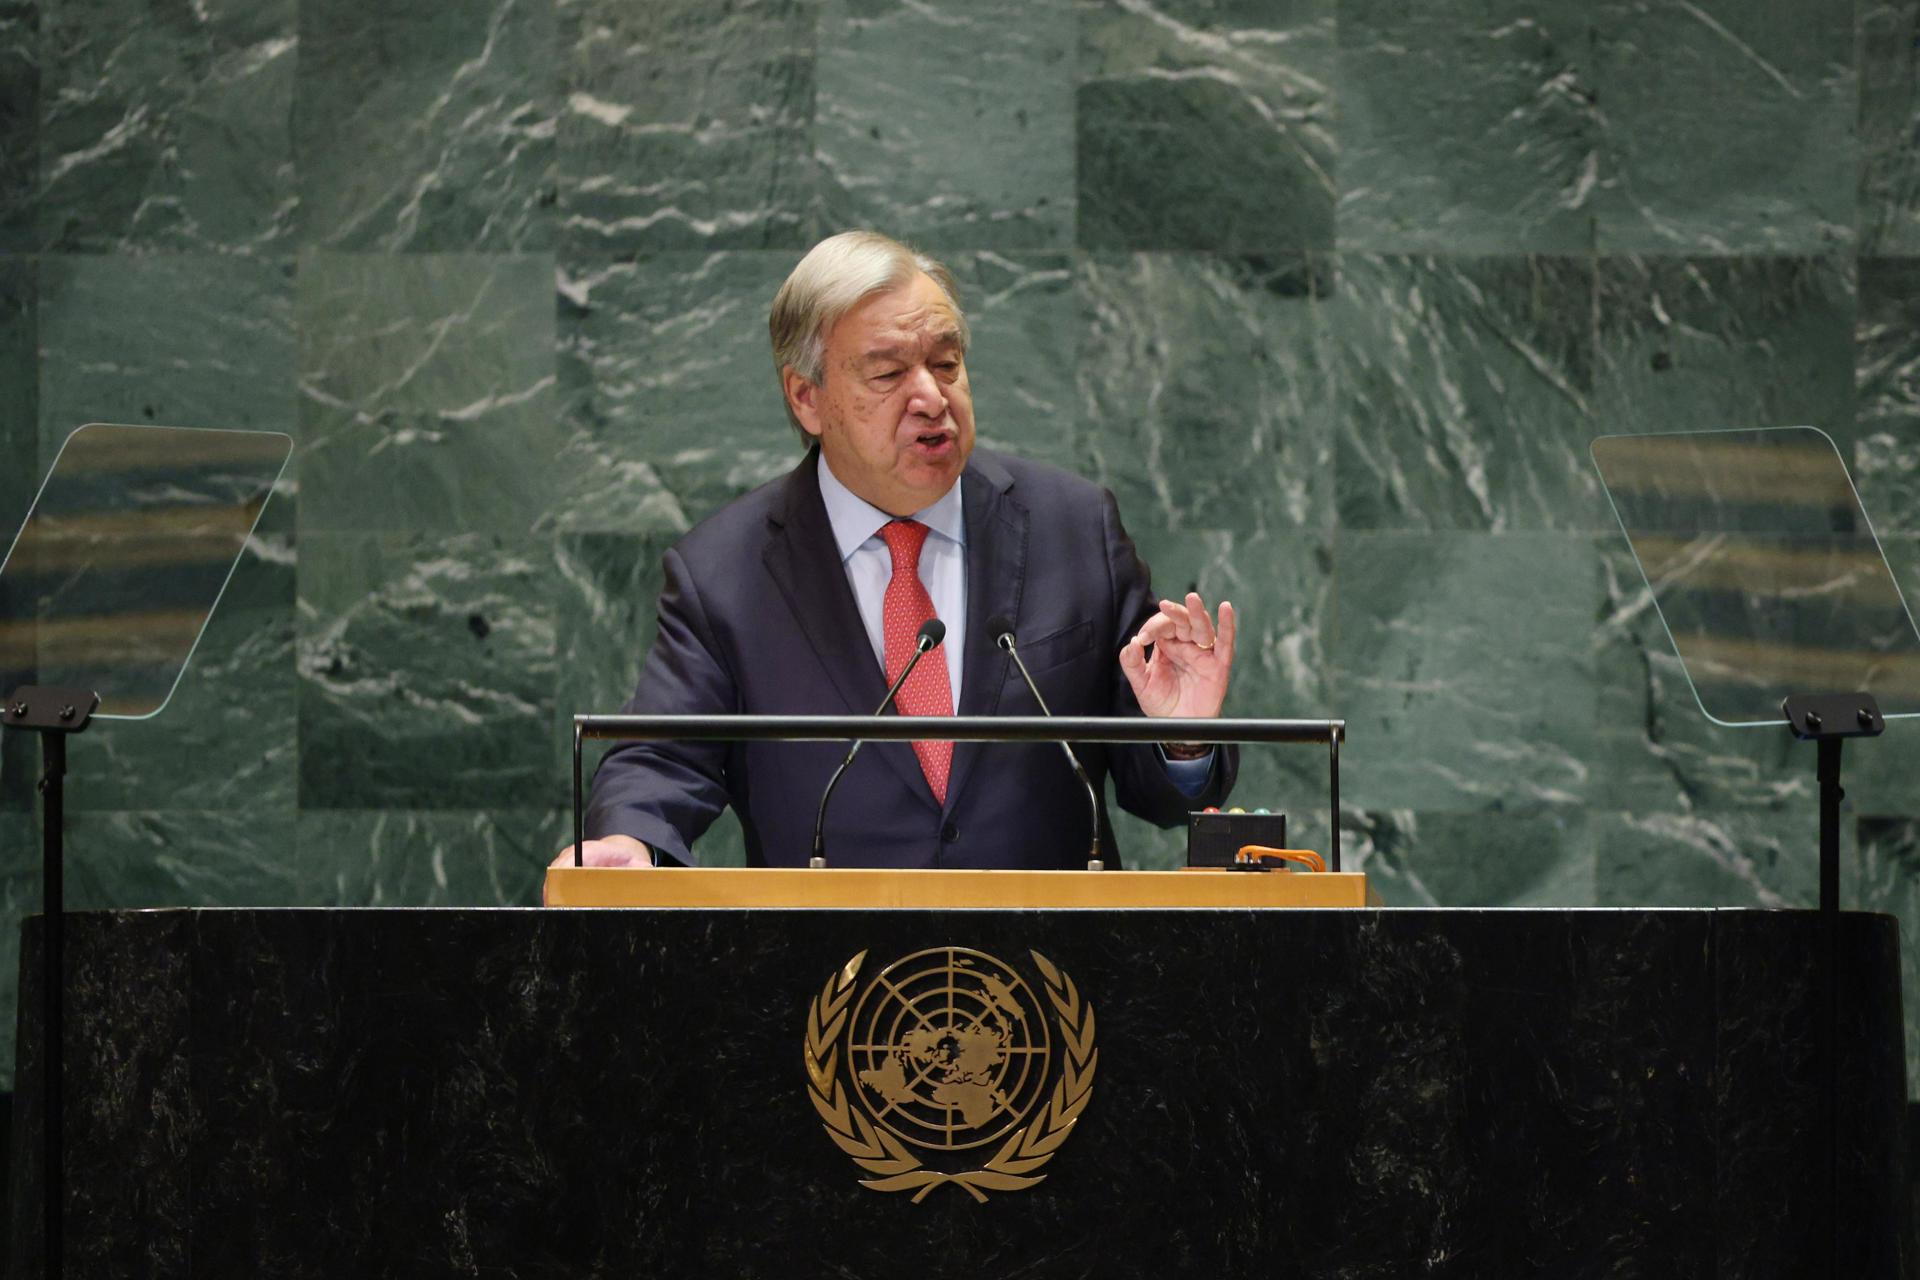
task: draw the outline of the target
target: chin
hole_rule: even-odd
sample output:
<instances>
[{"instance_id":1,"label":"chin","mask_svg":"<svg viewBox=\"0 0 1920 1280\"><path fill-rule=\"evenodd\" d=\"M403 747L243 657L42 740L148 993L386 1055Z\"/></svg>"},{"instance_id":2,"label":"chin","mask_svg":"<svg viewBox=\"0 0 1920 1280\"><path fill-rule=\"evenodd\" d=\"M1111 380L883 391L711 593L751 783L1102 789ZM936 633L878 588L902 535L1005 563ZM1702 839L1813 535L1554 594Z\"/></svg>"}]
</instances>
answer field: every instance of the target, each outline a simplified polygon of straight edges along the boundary
<instances>
[{"instance_id":1,"label":"chin","mask_svg":"<svg viewBox=\"0 0 1920 1280\"><path fill-rule=\"evenodd\" d=\"M922 465L914 467L902 480L908 486L935 499L954 483L964 469L964 459L957 459L937 465Z\"/></svg>"}]
</instances>

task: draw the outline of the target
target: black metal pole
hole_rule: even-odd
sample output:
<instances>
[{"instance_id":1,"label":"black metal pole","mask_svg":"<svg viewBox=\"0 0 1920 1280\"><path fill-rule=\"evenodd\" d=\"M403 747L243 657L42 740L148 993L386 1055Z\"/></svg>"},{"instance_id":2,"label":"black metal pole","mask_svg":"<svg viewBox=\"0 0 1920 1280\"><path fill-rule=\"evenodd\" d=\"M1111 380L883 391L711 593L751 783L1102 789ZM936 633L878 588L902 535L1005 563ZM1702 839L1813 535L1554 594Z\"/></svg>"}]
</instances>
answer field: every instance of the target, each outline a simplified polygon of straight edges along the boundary
<instances>
[{"instance_id":1,"label":"black metal pole","mask_svg":"<svg viewBox=\"0 0 1920 1280\"><path fill-rule=\"evenodd\" d=\"M584 824L582 794L583 790L582 767L582 735L580 727L576 723L573 740L572 791L574 867L583 866Z\"/></svg>"},{"instance_id":2,"label":"black metal pole","mask_svg":"<svg viewBox=\"0 0 1920 1280\"><path fill-rule=\"evenodd\" d=\"M63 881L64 785L67 737L88 727L101 702L98 693L89 689L21 686L0 703L0 718L8 728L36 730L40 734L43 769L38 788L42 802L43 898L42 992L43 996L42 1071L44 1274L56 1278L62 1275L64 1190L64 904Z\"/></svg>"},{"instance_id":3,"label":"black metal pole","mask_svg":"<svg viewBox=\"0 0 1920 1280\"><path fill-rule=\"evenodd\" d=\"M66 766L66 733L59 731L41 732L43 772L39 785L43 812L43 941L42 974L43 1000L42 1063L45 1275L57 1279L63 1272L63 1047L64 905L63 882L63 783Z\"/></svg>"},{"instance_id":4,"label":"black metal pole","mask_svg":"<svg viewBox=\"0 0 1920 1280\"><path fill-rule=\"evenodd\" d=\"M1838 1061L1839 1057L1838 960L1840 808L1845 794L1840 784L1843 737L1821 737L1817 742L1817 775L1819 787L1820 837L1819 893L1823 938L1821 950L1824 1015L1822 1066L1826 1113L1824 1227L1829 1265L1838 1265Z\"/></svg>"},{"instance_id":5,"label":"black metal pole","mask_svg":"<svg viewBox=\"0 0 1920 1280\"><path fill-rule=\"evenodd\" d=\"M1328 869L1334 872L1341 871L1340 799L1339 780L1339 758L1340 732L1332 732L1328 738L1330 757L1330 857Z\"/></svg>"},{"instance_id":6,"label":"black metal pole","mask_svg":"<svg viewBox=\"0 0 1920 1280\"><path fill-rule=\"evenodd\" d=\"M1037 742L1153 743L1165 741L1224 743L1325 743L1334 733L1344 734L1344 720L1300 720L1055 716L949 716L703 715L575 715L576 731L590 739L633 741L819 741L861 738L878 741L929 739L959 742Z\"/></svg>"},{"instance_id":7,"label":"black metal pole","mask_svg":"<svg viewBox=\"0 0 1920 1280\"><path fill-rule=\"evenodd\" d=\"M1816 975L1823 998L1824 1034L1819 1037L1817 1068L1824 1095L1825 1142L1825 1193L1817 1202L1825 1220L1814 1222L1813 1238L1824 1241L1830 1269L1839 1265L1838 1203L1838 1122L1840 1013L1839 1009L1840 821L1844 792L1840 784L1843 741L1848 737L1875 737L1884 733L1885 721L1874 696L1865 692L1816 695L1787 695L1780 706L1790 732L1798 739L1816 741L1819 800L1819 919L1823 937L1819 952L1821 972Z\"/></svg>"},{"instance_id":8,"label":"black metal pole","mask_svg":"<svg viewBox=\"0 0 1920 1280\"><path fill-rule=\"evenodd\" d=\"M1817 743L1817 775L1819 787L1820 828L1819 901L1822 912L1838 912L1839 906L1840 807L1845 794L1840 784L1843 737L1821 737Z\"/></svg>"}]
</instances>

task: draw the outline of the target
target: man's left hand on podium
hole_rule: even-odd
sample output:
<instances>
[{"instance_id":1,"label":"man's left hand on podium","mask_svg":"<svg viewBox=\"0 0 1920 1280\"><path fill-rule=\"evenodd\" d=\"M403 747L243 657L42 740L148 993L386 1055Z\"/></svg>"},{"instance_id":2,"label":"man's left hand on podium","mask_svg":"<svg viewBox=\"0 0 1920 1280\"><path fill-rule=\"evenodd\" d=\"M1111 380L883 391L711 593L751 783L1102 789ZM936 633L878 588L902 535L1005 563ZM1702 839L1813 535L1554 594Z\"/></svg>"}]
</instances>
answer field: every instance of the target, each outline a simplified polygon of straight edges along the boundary
<instances>
[{"instance_id":1,"label":"man's left hand on podium","mask_svg":"<svg viewBox=\"0 0 1920 1280\"><path fill-rule=\"evenodd\" d=\"M1120 652L1120 664L1144 713L1150 717L1213 718L1220 714L1229 683L1234 650L1236 619L1230 602L1220 603L1217 627L1198 593L1187 593L1184 605L1162 599L1158 611Z\"/></svg>"}]
</instances>

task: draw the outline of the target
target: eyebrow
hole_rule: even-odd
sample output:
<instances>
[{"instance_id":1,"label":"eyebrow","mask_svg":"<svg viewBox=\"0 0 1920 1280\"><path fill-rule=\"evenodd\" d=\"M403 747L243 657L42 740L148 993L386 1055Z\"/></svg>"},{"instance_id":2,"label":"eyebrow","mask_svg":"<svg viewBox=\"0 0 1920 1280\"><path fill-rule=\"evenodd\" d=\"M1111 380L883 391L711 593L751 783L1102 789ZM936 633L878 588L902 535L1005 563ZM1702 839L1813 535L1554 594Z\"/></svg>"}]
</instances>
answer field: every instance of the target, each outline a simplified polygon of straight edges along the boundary
<instances>
[{"instance_id":1,"label":"eyebrow","mask_svg":"<svg viewBox=\"0 0 1920 1280\"><path fill-rule=\"evenodd\" d=\"M868 349L859 358L862 363L870 364L876 361L901 361L912 348L912 344L887 344ZM960 346L960 334L958 329L949 329L933 336L930 346L935 350Z\"/></svg>"}]
</instances>

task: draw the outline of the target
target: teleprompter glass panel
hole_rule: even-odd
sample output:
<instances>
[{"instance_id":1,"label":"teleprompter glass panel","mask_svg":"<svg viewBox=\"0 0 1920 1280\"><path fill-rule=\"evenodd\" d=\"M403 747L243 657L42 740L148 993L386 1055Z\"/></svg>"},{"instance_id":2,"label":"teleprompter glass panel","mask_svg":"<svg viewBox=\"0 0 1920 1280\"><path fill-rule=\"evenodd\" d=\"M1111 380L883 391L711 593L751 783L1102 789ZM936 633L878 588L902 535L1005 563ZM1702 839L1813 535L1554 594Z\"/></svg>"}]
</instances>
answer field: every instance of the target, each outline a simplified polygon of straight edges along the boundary
<instances>
[{"instance_id":1,"label":"teleprompter glass panel","mask_svg":"<svg viewBox=\"0 0 1920 1280\"><path fill-rule=\"evenodd\" d=\"M69 434L0 570L0 694L24 685L94 690L102 696L99 716L141 720L158 713L167 703L292 451L292 439L283 433L90 423Z\"/></svg>"},{"instance_id":2,"label":"teleprompter glass panel","mask_svg":"<svg viewBox=\"0 0 1920 1280\"><path fill-rule=\"evenodd\" d=\"M1871 693L1887 717L1920 715L1920 635L1832 438L1811 426L1601 437L1591 452L1658 610L1704 714L1727 726L1784 724L1781 702L1788 694Z\"/></svg>"}]
</instances>

